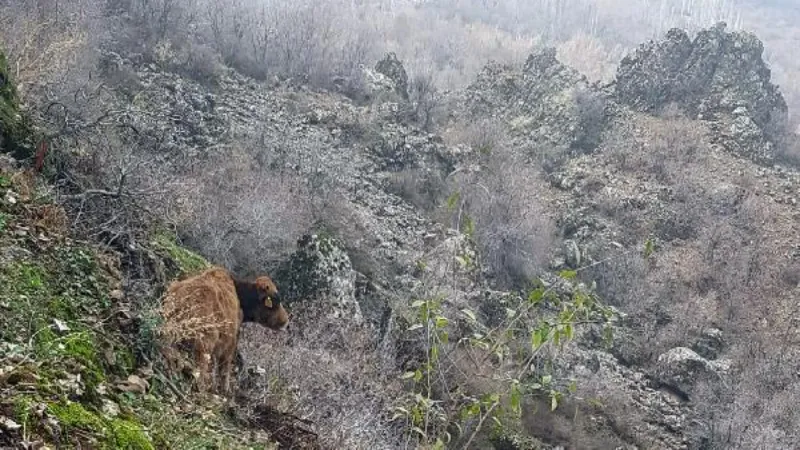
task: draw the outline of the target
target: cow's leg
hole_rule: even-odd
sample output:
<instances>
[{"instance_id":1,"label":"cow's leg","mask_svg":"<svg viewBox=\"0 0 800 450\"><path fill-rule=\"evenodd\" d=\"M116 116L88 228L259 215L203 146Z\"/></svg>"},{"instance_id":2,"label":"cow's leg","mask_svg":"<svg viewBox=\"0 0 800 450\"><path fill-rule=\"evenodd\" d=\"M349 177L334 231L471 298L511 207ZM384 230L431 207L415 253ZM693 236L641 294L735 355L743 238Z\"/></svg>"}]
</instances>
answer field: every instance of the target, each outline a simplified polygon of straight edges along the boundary
<instances>
[{"instance_id":1,"label":"cow's leg","mask_svg":"<svg viewBox=\"0 0 800 450\"><path fill-rule=\"evenodd\" d=\"M199 392L204 392L208 390L210 383L210 369L212 368L211 363L211 351L202 342L195 345L195 366L198 373L197 384Z\"/></svg>"},{"instance_id":2,"label":"cow's leg","mask_svg":"<svg viewBox=\"0 0 800 450\"><path fill-rule=\"evenodd\" d=\"M219 356L219 374L222 382L221 385L222 392L227 396L231 393L231 377L234 366L234 362L236 354L235 350L225 352Z\"/></svg>"}]
</instances>

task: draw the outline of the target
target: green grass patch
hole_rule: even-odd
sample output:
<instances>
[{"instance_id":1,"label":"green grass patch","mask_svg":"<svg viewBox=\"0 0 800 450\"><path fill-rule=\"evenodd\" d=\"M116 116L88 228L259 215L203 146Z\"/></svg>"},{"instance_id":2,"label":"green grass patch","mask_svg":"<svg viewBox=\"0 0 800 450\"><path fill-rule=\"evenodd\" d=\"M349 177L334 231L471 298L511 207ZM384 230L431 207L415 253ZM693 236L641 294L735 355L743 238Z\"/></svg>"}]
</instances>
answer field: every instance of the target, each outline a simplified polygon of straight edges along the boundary
<instances>
[{"instance_id":1,"label":"green grass patch","mask_svg":"<svg viewBox=\"0 0 800 450\"><path fill-rule=\"evenodd\" d=\"M194 252L183 247L178 244L173 236L166 232L161 231L155 234L152 241L153 246L176 264L178 272L175 276L198 272L210 267L211 265L206 259Z\"/></svg>"},{"instance_id":2,"label":"green grass patch","mask_svg":"<svg viewBox=\"0 0 800 450\"><path fill-rule=\"evenodd\" d=\"M89 410L80 403L70 402L49 404L47 410L57 421L68 438L72 435L83 436L89 436L98 442L100 449L155 450L150 438L145 432L143 427L139 424L129 420L117 418L106 418L102 414Z\"/></svg>"}]
</instances>

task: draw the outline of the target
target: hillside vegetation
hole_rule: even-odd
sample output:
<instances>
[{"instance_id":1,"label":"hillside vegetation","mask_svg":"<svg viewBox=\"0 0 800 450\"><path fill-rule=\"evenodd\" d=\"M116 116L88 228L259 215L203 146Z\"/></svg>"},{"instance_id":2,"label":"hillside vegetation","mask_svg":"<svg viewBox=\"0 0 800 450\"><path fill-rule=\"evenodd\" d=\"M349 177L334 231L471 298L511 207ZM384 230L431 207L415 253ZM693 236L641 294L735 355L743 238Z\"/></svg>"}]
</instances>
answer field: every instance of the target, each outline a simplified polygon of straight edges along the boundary
<instances>
[{"instance_id":1,"label":"hillside vegetation","mask_svg":"<svg viewBox=\"0 0 800 450\"><path fill-rule=\"evenodd\" d=\"M39 0L0 7L0 446L67 448L548 449L706 449L793 448L800 442L794 339L800 272L798 144L792 110L798 102L791 42L795 9L780 2L664 1L406 1ZM236 393L229 398L195 393L191 368L173 364L178 350L165 345L159 303L169 281L218 264L245 278L267 273L275 280L293 320L285 333L245 323L237 354Z\"/></svg>"}]
</instances>

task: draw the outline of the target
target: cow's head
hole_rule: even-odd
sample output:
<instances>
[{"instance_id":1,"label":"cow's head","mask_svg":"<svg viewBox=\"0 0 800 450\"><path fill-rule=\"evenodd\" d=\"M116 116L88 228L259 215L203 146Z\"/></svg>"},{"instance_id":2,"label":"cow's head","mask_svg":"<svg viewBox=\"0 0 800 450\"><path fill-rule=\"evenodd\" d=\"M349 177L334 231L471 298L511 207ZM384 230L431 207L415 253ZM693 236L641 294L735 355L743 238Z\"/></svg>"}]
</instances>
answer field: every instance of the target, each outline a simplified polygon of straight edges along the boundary
<instances>
[{"instance_id":1,"label":"cow's head","mask_svg":"<svg viewBox=\"0 0 800 450\"><path fill-rule=\"evenodd\" d=\"M258 308L254 315L255 321L273 330L284 330L288 327L289 318L288 313L282 305L279 293L273 281L267 276L259 276L254 282L256 290L258 294Z\"/></svg>"}]
</instances>

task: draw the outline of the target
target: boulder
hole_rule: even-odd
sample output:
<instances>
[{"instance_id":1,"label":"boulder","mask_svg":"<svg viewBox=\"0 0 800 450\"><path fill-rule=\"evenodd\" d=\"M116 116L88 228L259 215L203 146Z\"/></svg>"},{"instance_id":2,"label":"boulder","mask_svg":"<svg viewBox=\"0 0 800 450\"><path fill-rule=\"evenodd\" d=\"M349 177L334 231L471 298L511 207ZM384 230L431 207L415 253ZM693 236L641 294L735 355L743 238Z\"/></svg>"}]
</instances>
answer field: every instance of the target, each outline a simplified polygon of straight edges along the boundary
<instances>
[{"instance_id":1,"label":"boulder","mask_svg":"<svg viewBox=\"0 0 800 450\"><path fill-rule=\"evenodd\" d=\"M722 331L716 328L711 328L704 331L691 348L699 355L709 360L714 360L719 357L725 345Z\"/></svg>"},{"instance_id":2,"label":"boulder","mask_svg":"<svg viewBox=\"0 0 800 450\"><path fill-rule=\"evenodd\" d=\"M364 322L360 307L356 299L356 274L342 243L336 239L326 235L305 235L298 240L298 247L294 254L277 270L276 277L279 288L287 304L297 303L305 307L318 308L323 305L329 318L344 319L359 324Z\"/></svg>"},{"instance_id":3,"label":"boulder","mask_svg":"<svg viewBox=\"0 0 800 450\"><path fill-rule=\"evenodd\" d=\"M708 360L689 348L683 347L676 347L660 355L658 359L656 371L656 378L661 384L674 390L686 399L690 399L696 385L702 382L719 380L726 368L725 362L716 363Z\"/></svg>"}]
</instances>

